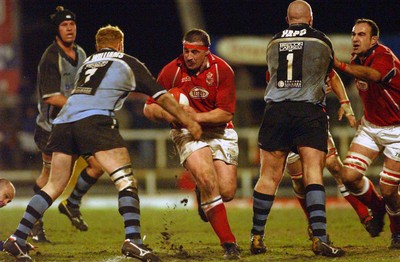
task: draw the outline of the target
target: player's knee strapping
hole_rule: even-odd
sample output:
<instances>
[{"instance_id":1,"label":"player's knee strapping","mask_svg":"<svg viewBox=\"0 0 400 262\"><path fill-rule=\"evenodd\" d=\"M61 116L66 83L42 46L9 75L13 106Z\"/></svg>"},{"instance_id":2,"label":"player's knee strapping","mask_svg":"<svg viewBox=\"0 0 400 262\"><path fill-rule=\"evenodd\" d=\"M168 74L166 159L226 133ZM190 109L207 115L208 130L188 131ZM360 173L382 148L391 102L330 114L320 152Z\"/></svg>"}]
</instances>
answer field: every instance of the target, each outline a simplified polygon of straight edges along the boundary
<instances>
[{"instance_id":1,"label":"player's knee strapping","mask_svg":"<svg viewBox=\"0 0 400 262\"><path fill-rule=\"evenodd\" d=\"M137 185L136 180L133 176L132 165L128 164L117 169L113 172L110 175L111 179L114 183L118 191L128 190L131 191L136 191L137 189Z\"/></svg>"},{"instance_id":2,"label":"player's knee strapping","mask_svg":"<svg viewBox=\"0 0 400 262\"><path fill-rule=\"evenodd\" d=\"M400 184L400 172L391 170L385 167L384 167L381 173L380 174L380 183L382 183L391 186L399 186Z\"/></svg>"},{"instance_id":3,"label":"player's knee strapping","mask_svg":"<svg viewBox=\"0 0 400 262\"><path fill-rule=\"evenodd\" d=\"M288 165L291 164L295 163L296 161L300 159L300 155L292 152L290 152L287 157L287 161L286 161Z\"/></svg>"},{"instance_id":4,"label":"player's knee strapping","mask_svg":"<svg viewBox=\"0 0 400 262\"><path fill-rule=\"evenodd\" d=\"M326 159L327 159L333 156L338 156L338 155L337 151L335 147L330 147L332 148L328 148L328 151L326 155Z\"/></svg>"},{"instance_id":5,"label":"player's knee strapping","mask_svg":"<svg viewBox=\"0 0 400 262\"><path fill-rule=\"evenodd\" d=\"M301 171L299 172L294 174L290 174L292 180L302 180L303 178L303 172Z\"/></svg>"},{"instance_id":6,"label":"player's knee strapping","mask_svg":"<svg viewBox=\"0 0 400 262\"><path fill-rule=\"evenodd\" d=\"M366 170L367 170L372 161L371 159L361 154L360 154L353 152L349 152L351 153L347 155L343 163L345 167L355 170L364 175L366 174Z\"/></svg>"},{"instance_id":7,"label":"player's knee strapping","mask_svg":"<svg viewBox=\"0 0 400 262\"><path fill-rule=\"evenodd\" d=\"M297 172L299 173L291 174L290 174L292 181L292 185L293 191L297 198L304 199L305 199L305 188L303 182L303 172Z\"/></svg>"}]
</instances>

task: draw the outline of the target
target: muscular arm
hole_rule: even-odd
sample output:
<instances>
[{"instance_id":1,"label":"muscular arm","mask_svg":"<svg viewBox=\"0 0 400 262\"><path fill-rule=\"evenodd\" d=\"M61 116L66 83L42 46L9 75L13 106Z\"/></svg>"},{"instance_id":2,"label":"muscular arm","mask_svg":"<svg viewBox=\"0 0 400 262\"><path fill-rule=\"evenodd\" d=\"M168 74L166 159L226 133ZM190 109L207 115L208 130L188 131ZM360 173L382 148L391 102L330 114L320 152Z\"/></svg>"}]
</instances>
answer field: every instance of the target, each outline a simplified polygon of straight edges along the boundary
<instances>
[{"instance_id":1,"label":"muscular arm","mask_svg":"<svg viewBox=\"0 0 400 262\"><path fill-rule=\"evenodd\" d=\"M332 78L330 80L330 86L335 94L339 100L340 101L342 101L349 100L345 89L342 81L338 74L335 71L334 74Z\"/></svg>"},{"instance_id":2,"label":"muscular arm","mask_svg":"<svg viewBox=\"0 0 400 262\"><path fill-rule=\"evenodd\" d=\"M228 122L232 120L233 116L233 114L231 113L218 108L215 109L208 112L195 113L195 120L201 124L204 124L210 126L216 126L227 123Z\"/></svg>"},{"instance_id":3,"label":"muscular arm","mask_svg":"<svg viewBox=\"0 0 400 262\"><path fill-rule=\"evenodd\" d=\"M170 94L166 93L162 95L157 99L157 103L165 110L170 114L174 116L177 120L185 126L193 136L195 139L199 139L201 135L202 131L200 125L195 121L190 118L180 106L176 100L175 100Z\"/></svg>"},{"instance_id":4,"label":"muscular arm","mask_svg":"<svg viewBox=\"0 0 400 262\"><path fill-rule=\"evenodd\" d=\"M377 82L381 81L381 73L377 70L374 69L370 67L359 65L350 64L346 64L342 62L335 57L334 62L334 64L335 68L340 70L345 73L362 80L367 81Z\"/></svg>"},{"instance_id":5,"label":"muscular arm","mask_svg":"<svg viewBox=\"0 0 400 262\"><path fill-rule=\"evenodd\" d=\"M192 115L195 121L201 124L204 124L208 126L218 126L226 123L232 120L233 114L223 110L219 109L218 108L208 112L197 113L192 109L186 107L186 111L191 115ZM160 105L154 103L152 104L146 104L143 111L145 116L152 121L156 121L172 123L176 122L176 118L164 110Z\"/></svg>"},{"instance_id":6,"label":"muscular arm","mask_svg":"<svg viewBox=\"0 0 400 262\"><path fill-rule=\"evenodd\" d=\"M52 96L45 99L44 100L45 103L47 104L61 108L64 106L68 98L61 94L58 95Z\"/></svg>"},{"instance_id":7,"label":"muscular arm","mask_svg":"<svg viewBox=\"0 0 400 262\"><path fill-rule=\"evenodd\" d=\"M349 100L344 86L342 81L338 74L334 71L334 75L331 77L330 81L330 85L333 91L339 100L340 102L340 107L338 113L339 118L338 116L339 122L342 118L344 114L348 120L351 127L355 127L356 123L356 120Z\"/></svg>"},{"instance_id":8,"label":"muscular arm","mask_svg":"<svg viewBox=\"0 0 400 262\"><path fill-rule=\"evenodd\" d=\"M153 121L166 122L170 123L174 121L175 119L172 115L165 111L161 106L156 103L151 103L153 104L145 104L144 107L143 112L145 116L146 117L151 120Z\"/></svg>"}]
</instances>

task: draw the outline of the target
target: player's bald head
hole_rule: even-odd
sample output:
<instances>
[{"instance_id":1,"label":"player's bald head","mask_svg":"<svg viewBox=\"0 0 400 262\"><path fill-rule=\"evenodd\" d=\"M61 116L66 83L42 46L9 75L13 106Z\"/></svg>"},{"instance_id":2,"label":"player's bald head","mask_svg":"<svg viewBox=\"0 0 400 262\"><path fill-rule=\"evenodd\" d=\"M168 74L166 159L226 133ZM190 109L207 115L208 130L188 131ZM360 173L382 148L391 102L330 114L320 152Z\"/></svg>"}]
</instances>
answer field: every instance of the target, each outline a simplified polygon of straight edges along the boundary
<instances>
[{"instance_id":1,"label":"player's bald head","mask_svg":"<svg viewBox=\"0 0 400 262\"><path fill-rule=\"evenodd\" d=\"M14 185L8 180L3 178L0 178L0 208L5 206L14 199L16 193Z\"/></svg>"},{"instance_id":2,"label":"player's bald head","mask_svg":"<svg viewBox=\"0 0 400 262\"><path fill-rule=\"evenodd\" d=\"M310 5L306 2L302 0L297 0L290 3L287 10L287 21L289 24L304 23L311 25L312 25L313 16L312 13L312 9Z\"/></svg>"}]
</instances>

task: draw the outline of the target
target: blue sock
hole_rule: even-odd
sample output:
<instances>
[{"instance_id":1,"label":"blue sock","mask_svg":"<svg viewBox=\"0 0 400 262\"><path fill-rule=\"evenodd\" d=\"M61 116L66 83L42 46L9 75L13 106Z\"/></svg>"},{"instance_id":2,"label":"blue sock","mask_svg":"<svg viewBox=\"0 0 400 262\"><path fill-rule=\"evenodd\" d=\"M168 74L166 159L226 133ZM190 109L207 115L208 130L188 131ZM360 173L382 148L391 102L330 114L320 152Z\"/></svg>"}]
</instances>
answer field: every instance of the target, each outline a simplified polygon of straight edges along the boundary
<instances>
[{"instance_id":1,"label":"blue sock","mask_svg":"<svg viewBox=\"0 0 400 262\"><path fill-rule=\"evenodd\" d=\"M322 240L323 242L327 242L326 227L326 207L325 190L323 185L315 184L309 184L305 189L306 195L306 199L307 211L309 214L309 218L311 229L312 227L313 236L318 238Z\"/></svg>"},{"instance_id":2,"label":"blue sock","mask_svg":"<svg viewBox=\"0 0 400 262\"><path fill-rule=\"evenodd\" d=\"M13 235L16 239L17 243L21 245L21 246L25 246L28 235L32 229L35 222L42 217L45 211L50 207L53 202L50 196L45 193L45 192L40 190L38 193L33 196L29 203L17 229Z\"/></svg>"},{"instance_id":3,"label":"blue sock","mask_svg":"<svg viewBox=\"0 0 400 262\"><path fill-rule=\"evenodd\" d=\"M81 173L78 179L73 191L67 200L68 204L68 206L74 209L79 209L81 202L82 198L97 181L97 179L90 177L87 173L85 168Z\"/></svg>"},{"instance_id":4,"label":"blue sock","mask_svg":"<svg viewBox=\"0 0 400 262\"><path fill-rule=\"evenodd\" d=\"M269 195L260 193L254 190L253 195L253 221L251 233L253 234L264 235L264 232L267 219L268 216L272 207L275 196L273 195Z\"/></svg>"},{"instance_id":5,"label":"blue sock","mask_svg":"<svg viewBox=\"0 0 400 262\"><path fill-rule=\"evenodd\" d=\"M125 235L125 239L130 239L133 243L138 244L143 244L141 237L140 231L140 203L139 198L137 193L137 189L133 188L128 188L119 192L118 200L119 206L119 212L122 216L124 221Z\"/></svg>"}]
</instances>

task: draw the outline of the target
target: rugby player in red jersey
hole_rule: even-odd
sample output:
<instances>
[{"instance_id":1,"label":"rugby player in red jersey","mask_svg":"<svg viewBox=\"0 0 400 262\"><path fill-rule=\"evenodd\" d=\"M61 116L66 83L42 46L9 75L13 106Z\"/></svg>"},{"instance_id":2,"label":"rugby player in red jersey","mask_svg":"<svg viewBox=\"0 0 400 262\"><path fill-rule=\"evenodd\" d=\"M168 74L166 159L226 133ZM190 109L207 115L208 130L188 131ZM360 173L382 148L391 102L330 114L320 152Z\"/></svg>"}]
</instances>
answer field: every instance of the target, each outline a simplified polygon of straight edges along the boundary
<instances>
[{"instance_id":1,"label":"rugby player in red jersey","mask_svg":"<svg viewBox=\"0 0 400 262\"><path fill-rule=\"evenodd\" d=\"M177 87L181 88L183 93L189 98L190 106L183 106L202 127L203 134L200 140L194 140L185 128L171 128L170 135L179 153L181 163L193 176L196 182L197 196L199 204L199 213L204 221L209 221L219 239L224 251L224 259L240 259L240 252L229 224L224 203L233 199L235 194L237 185L238 137L233 128L232 120L236 103L236 91L233 70L225 61L211 53L209 49L210 43L209 35L205 31L198 29L192 29L183 36L183 54L166 65L159 74L157 81L167 90ZM143 112L150 120L174 122L173 117L159 107L152 99L148 99Z\"/></svg>"},{"instance_id":2,"label":"rugby player in red jersey","mask_svg":"<svg viewBox=\"0 0 400 262\"><path fill-rule=\"evenodd\" d=\"M390 229L392 234L390 248L400 249L400 198L399 194L400 174L400 61L389 48L379 43L379 28L373 20L361 18L357 20L352 30L353 56L349 65L335 59L335 67L340 70L356 78L356 84L364 109L364 114L344 162L346 168L342 169L341 176L346 187L372 210L373 216L373 223L369 231L372 237L378 236L383 229L385 212L390 218ZM377 193L372 182L365 176L369 165L383 152L383 169L380 173L379 185L382 196Z\"/></svg>"}]
</instances>

